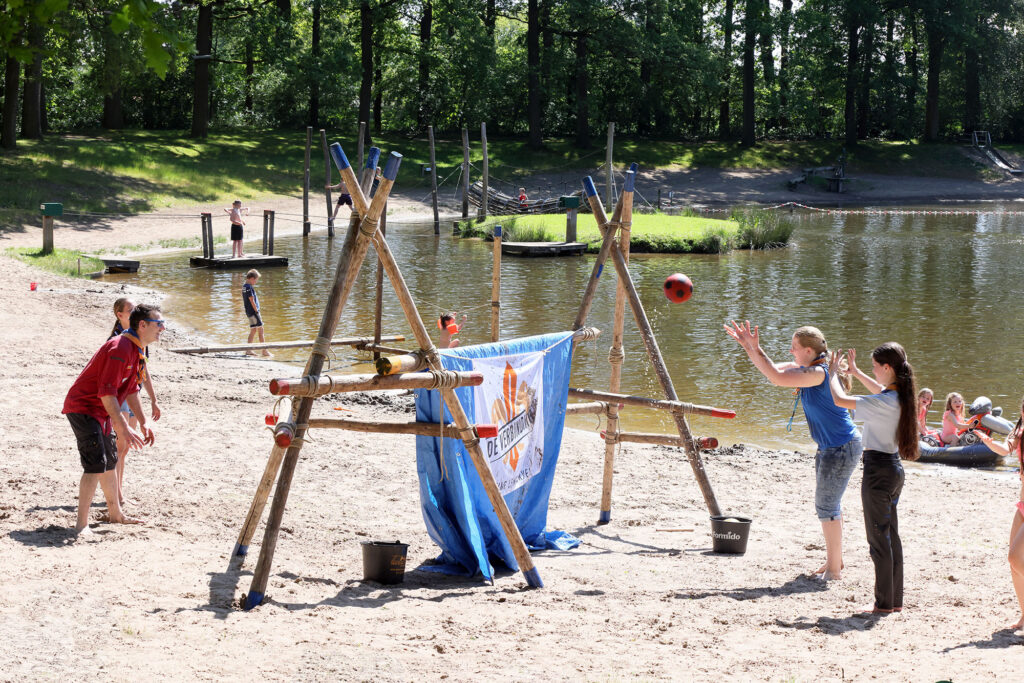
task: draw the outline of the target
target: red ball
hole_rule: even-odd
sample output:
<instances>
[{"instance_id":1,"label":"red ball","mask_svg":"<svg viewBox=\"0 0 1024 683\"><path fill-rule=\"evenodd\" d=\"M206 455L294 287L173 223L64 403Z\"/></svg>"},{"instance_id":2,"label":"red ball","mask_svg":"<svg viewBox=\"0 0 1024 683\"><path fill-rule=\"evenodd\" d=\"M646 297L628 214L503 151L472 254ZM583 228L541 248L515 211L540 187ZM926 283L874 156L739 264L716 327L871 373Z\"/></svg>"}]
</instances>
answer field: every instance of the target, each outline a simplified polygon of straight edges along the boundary
<instances>
[{"instance_id":1,"label":"red ball","mask_svg":"<svg viewBox=\"0 0 1024 683\"><path fill-rule=\"evenodd\" d=\"M673 303L681 303L686 301L691 297L693 290L693 283L686 275L679 273L668 276L664 283L664 292L666 297Z\"/></svg>"}]
</instances>

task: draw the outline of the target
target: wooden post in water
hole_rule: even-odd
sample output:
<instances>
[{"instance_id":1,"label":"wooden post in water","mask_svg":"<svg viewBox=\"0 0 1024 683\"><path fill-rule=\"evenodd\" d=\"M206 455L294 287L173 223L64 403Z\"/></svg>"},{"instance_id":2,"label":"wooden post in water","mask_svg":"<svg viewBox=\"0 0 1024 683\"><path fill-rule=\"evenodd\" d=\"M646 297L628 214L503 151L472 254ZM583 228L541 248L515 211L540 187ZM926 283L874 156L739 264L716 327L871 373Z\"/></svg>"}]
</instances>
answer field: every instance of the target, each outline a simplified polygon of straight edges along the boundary
<instances>
[{"instance_id":1,"label":"wooden post in water","mask_svg":"<svg viewBox=\"0 0 1024 683\"><path fill-rule=\"evenodd\" d=\"M481 206L478 213L478 219L483 220L486 218L488 211L489 175L486 130L486 123L481 123L482 166L482 195Z\"/></svg>"},{"instance_id":2,"label":"wooden post in water","mask_svg":"<svg viewBox=\"0 0 1024 683\"><path fill-rule=\"evenodd\" d=\"M328 237L334 237L334 218L333 205L330 186L332 173L331 172L329 150L325 130L320 128L320 136L324 154L325 174L325 192L327 213Z\"/></svg>"},{"instance_id":3,"label":"wooden post in water","mask_svg":"<svg viewBox=\"0 0 1024 683\"><path fill-rule=\"evenodd\" d=\"M312 130L312 126L307 126L307 132L305 149L304 166L303 205L303 225L302 232L303 236L309 235L311 227L309 216L309 196L310 174L311 152Z\"/></svg>"},{"instance_id":4,"label":"wooden post in water","mask_svg":"<svg viewBox=\"0 0 1024 683\"><path fill-rule=\"evenodd\" d=\"M614 130L615 126L614 122L608 122L606 158L606 191L605 204L611 207L614 201L613 190L613 156Z\"/></svg>"},{"instance_id":5,"label":"wooden post in water","mask_svg":"<svg viewBox=\"0 0 1024 683\"><path fill-rule=\"evenodd\" d=\"M492 280L491 321L491 342L497 342L499 339L500 325L500 294L502 225L495 225L493 236L493 257Z\"/></svg>"},{"instance_id":6,"label":"wooden post in water","mask_svg":"<svg viewBox=\"0 0 1024 683\"><path fill-rule=\"evenodd\" d=\"M274 241L275 219L275 211L271 210L269 212L269 235L267 255L273 256L274 252Z\"/></svg>"},{"instance_id":7,"label":"wooden post in water","mask_svg":"<svg viewBox=\"0 0 1024 683\"><path fill-rule=\"evenodd\" d=\"M429 159L431 178L432 203L434 231L434 235L440 235L439 224L437 182L435 144L434 129L432 125L428 127L429 149Z\"/></svg>"},{"instance_id":8,"label":"wooden post in water","mask_svg":"<svg viewBox=\"0 0 1024 683\"><path fill-rule=\"evenodd\" d=\"M462 168L463 182L462 211L462 218L466 220L469 216L469 202L468 198L470 183L470 155L468 129L463 126L462 131L463 159L463 170Z\"/></svg>"},{"instance_id":9,"label":"wooden post in water","mask_svg":"<svg viewBox=\"0 0 1024 683\"><path fill-rule=\"evenodd\" d=\"M261 254L266 255L268 254L269 222L269 218L270 210L264 209L263 214L263 226L262 247Z\"/></svg>"},{"instance_id":10,"label":"wooden post in water","mask_svg":"<svg viewBox=\"0 0 1024 683\"><path fill-rule=\"evenodd\" d=\"M201 234L203 253L203 258L212 258L212 245L208 237L207 227L208 222L212 221L212 214L203 212L205 213L201 213Z\"/></svg>"}]
</instances>

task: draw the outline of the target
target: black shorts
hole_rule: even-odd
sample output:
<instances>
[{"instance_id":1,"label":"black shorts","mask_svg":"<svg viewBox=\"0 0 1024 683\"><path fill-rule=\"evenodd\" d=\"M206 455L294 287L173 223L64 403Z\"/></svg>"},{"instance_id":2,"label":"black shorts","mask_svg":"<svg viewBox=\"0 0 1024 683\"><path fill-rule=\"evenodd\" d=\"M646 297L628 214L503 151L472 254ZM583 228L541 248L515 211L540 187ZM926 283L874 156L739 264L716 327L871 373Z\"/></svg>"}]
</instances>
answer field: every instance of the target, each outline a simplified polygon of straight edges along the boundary
<instances>
[{"instance_id":1,"label":"black shorts","mask_svg":"<svg viewBox=\"0 0 1024 683\"><path fill-rule=\"evenodd\" d=\"M260 312L254 312L256 313L247 316L248 320L250 324L250 328L256 328L264 326L259 313Z\"/></svg>"},{"instance_id":2,"label":"black shorts","mask_svg":"<svg viewBox=\"0 0 1024 683\"><path fill-rule=\"evenodd\" d=\"M240 224L231 224L231 241L239 241L243 239L243 226Z\"/></svg>"},{"instance_id":3,"label":"black shorts","mask_svg":"<svg viewBox=\"0 0 1024 683\"><path fill-rule=\"evenodd\" d=\"M336 204L340 206L344 204L349 206L350 208L354 206L350 194L346 193L339 194Z\"/></svg>"},{"instance_id":4,"label":"black shorts","mask_svg":"<svg viewBox=\"0 0 1024 683\"><path fill-rule=\"evenodd\" d=\"M115 469L117 462L117 451L114 434L103 434L101 423L94 417L87 415L75 413L67 413L68 418L77 441L82 466L85 473L100 474Z\"/></svg>"}]
</instances>

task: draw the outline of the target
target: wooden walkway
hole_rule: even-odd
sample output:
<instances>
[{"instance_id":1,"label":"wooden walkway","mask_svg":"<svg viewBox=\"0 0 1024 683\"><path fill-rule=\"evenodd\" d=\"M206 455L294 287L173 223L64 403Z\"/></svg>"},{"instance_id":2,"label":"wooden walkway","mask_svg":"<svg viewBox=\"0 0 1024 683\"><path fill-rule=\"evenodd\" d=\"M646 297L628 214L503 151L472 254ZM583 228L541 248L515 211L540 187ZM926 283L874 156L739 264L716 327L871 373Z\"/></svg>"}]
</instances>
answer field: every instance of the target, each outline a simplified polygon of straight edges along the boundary
<instances>
[{"instance_id":1,"label":"wooden walkway","mask_svg":"<svg viewBox=\"0 0 1024 683\"><path fill-rule=\"evenodd\" d=\"M583 255L587 245L579 242L501 242L501 250L503 255L526 257L577 256Z\"/></svg>"},{"instance_id":2,"label":"wooden walkway","mask_svg":"<svg viewBox=\"0 0 1024 683\"><path fill-rule=\"evenodd\" d=\"M559 196L536 200L528 200L522 203L517 198L503 193L489 186L487 209L489 214L499 215L518 214L531 214L564 213L565 209L559 207ZM483 191L481 181L476 181L469 187L468 201L475 206L481 207ZM571 196L582 196L582 191L576 191ZM582 201L581 209L587 204Z\"/></svg>"}]
</instances>

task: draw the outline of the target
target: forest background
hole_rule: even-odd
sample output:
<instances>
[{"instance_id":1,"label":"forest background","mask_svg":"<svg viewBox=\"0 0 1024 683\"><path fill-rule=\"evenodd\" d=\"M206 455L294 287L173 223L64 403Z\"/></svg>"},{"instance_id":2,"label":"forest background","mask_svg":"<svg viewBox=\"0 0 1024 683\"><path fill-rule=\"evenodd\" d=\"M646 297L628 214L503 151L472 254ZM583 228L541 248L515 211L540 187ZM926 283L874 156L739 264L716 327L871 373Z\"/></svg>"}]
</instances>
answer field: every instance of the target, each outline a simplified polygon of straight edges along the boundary
<instances>
[{"instance_id":1,"label":"forest background","mask_svg":"<svg viewBox=\"0 0 1024 683\"><path fill-rule=\"evenodd\" d=\"M761 139L839 138L849 145L866 138L934 141L955 139L981 127L1005 142L1024 139L1024 0L279 0L128 0L5 0L0 22L0 47L4 60L1 146L15 149L18 138L39 138L47 132L103 128L184 129L200 139L213 129L323 127L353 127L356 120L369 122L368 134L384 131L417 132L432 124L440 134L486 122L490 133L522 137L538 149L546 137L562 136L584 150L599 141L606 122L615 121L617 132L640 137L678 140L737 139L750 146Z\"/></svg>"}]
</instances>

